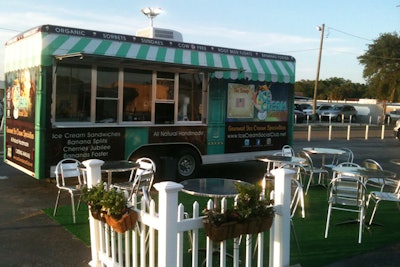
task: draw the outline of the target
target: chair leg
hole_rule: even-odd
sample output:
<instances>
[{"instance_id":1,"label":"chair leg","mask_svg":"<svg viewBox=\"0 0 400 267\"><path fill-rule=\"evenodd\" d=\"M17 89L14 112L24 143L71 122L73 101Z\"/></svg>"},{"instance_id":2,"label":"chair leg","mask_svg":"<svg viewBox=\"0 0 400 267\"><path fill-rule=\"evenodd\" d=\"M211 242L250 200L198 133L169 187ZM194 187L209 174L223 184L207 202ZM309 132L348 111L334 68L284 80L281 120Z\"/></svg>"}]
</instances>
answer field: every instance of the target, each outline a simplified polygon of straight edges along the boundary
<instances>
[{"instance_id":1,"label":"chair leg","mask_svg":"<svg viewBox=\"0 0 400 267\"><path fill-rule=\"evenodd\" d=\"M309 179L307 185L305 193L305 195L307 195L309 188L313 179L314 174L311 172L309 175Z\"/></svg>"},{"instance_id":2,"label":"chair leg","mask_svg":"<svg viewBox=\"0 0 400 267\"><path fill-rule=\"evenodd\" d=\"M192 231L189 230L188 232L189 246L188 252L191 252L193 249L193 240ZM184 218L187 219L189 219L189 215L186 211L184 214Z\"/></svg>"},{"instance_id":3,"label":"chair leg","mask_svg":"<svg viewBox=\"0 0 400 267\"><path fill-rule=\"evenodd\" d=\"M364 209L365 211L364 207L361 207L360 213L359 216L360 216L359 221L359 234L358 243L361 244L362 239L362 235L364 224Z\"/></svg>"},{"instance_id":4,"label":"chair leg","mask_svg":"<svg viewBox=\"0 0 400 267\"><path fill-rule=\"evenodd\" d=\"M326 225L325 234L325 238L327 238L329 229L330 218L331 214L331 210L332 204L329 204L327 218Z\"/></svg>"},{"instance_id":5,"label":"chair leg","mask_svg":"<svg viewBox=\"0 0 400 267\"><path fill-rule=\"evenodd\" d=\"M53 216L56 216L57 209L58 207L59 201L61 190L58 190L57 196L54 209L53 214Z\"/></svg>"},{"instance_id":6,"label":"chair leg","mask_svg":"<svg viewBox=\"0 0 400 267\"><path fill-rule=\"evenodd\" d=\"M375 215L377 208L379 204L379 200L376 201L372 214L371 213L371 217L369 223L369 225L371 225Z\"/></svg>"},{"instance_id":7,"label":"chair leg","mask_svg":"<svg viewBox=\"0 0 400 267\"><path fill-rule=\"evenodd\" d=\"M75 225L76 221L75 210L75 206L74 201L75 203L74 199L74 195L73 193L69 194L71 195L71 202L72 210L73 222Z\"/></svg>"},{"instance_id":8,"label":"chair leg","mask_svg":"<svg viewBox=\"0 0 400 267\"><path fill-rule=\"evenodd\" d=\"M302 188L299 191L300 202L301 210L302 218L305 218L305 211L304 196Z\"/></svg>"},{"instance_id":9,"label":"chair leg","mask_svg":"<svg viewBox=\"0 0 400 267\"><path fill-rule=\"evenodd\" d=\"M79 210L81 202L81 196L79 196L79 198L76 210Z\"/></svg>"},{"instance_id":10,"label":"chair leg","mask_svg":"<svg viewBox=\"0 0 400 267\"><path fill-rule=\"evenodd\" d=\"M296 243L300 256L302 254L301 251L299 243L295 229L293 222L293 220L290 221L291 225L291 226L293 233Z\"/></svg>"}]
</instances>

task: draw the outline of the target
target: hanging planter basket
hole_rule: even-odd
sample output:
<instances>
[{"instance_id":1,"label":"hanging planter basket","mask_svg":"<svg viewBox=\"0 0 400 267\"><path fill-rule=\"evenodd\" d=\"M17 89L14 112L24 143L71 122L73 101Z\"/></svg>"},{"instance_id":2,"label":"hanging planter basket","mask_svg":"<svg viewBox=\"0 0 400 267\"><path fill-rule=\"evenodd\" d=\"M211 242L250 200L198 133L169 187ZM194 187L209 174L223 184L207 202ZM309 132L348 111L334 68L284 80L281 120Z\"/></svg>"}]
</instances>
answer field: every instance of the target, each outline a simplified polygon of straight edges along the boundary
<instances>
[{"instance_id":1,"label":"hanging planter basket","mask_svg":"<svg viewBox=\"0 0 400 267\"><path fill-rule=\"evenodd\" d=\"M258 218L252 218L245 222L231 222L223 223L220 225L216 225L207 221L204 221L204 225L206 234L213 242L220 242L229 239L238 237L244 234L257 234L261 232L265 232L271 228L273 221L273 217L262 217Z\"/></svg>"},{"instance_id":2,"label":"hanging planter basket","mask_svg":"<svg viewBox=\"0 0 400 267\"><path fill-rule=\"evenodd\" d=\"M104 213L103 213L99 210L94 210L90 209L91 214L93 218L100 221L105 222L105 220Z\"/></svg>"},{"instance_id":3,"label":"hanging planter basket","mask_svg":"<svg viewBox=\"0 0 400 267\"><path fill-rule=\"evenodd\" d=\"M204 226L205 228L206 234L211 240L215 242L219 242L232 238L239 237L240 235L241 234L237 231L239 230L236 226L239 224L236 222L228 222L217 226L217 225L210 223L204 222Z\"/></svg>"},{"instance_id":4,"label":"hanging planter basket","mask_svg":"<svg viewBox=\"0 0 400 267\"><path fill-rule=\"evenodd\" d=\"M111 226L113 230L119 233L123 233L129 230L131 230L135 228L138 219L138 215L135 211L131 210L127 210L129 211L124 214L123 214L121 218L117 219L107 214L103 214L107 224Z\"/></svg>"},{"instance_id":5,"label":"hanging planter basket","mask_svg":"<svg viewBox=\"0 0 400 267\"><path fill-rule=\"evenodd\" d=\"M270 229L272 225L273 221L273 217L261 217L259 218L254 218L250 219L247 223L247 228L245 234L257 234L261 232L264 232Z\"/></svg>"}]
</instances>

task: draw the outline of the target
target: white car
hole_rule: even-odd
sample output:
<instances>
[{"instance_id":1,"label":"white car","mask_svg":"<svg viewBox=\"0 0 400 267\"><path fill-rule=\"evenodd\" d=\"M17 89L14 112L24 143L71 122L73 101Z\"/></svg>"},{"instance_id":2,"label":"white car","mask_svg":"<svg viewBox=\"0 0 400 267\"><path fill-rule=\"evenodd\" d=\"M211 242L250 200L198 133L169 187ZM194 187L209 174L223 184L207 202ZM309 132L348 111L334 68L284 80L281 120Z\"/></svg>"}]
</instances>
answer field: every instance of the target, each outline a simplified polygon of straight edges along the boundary
<instances>
[{"instance_id":1,"label":"white car","mask_svg":"<svg viewBox=\"0 0 400 267\"><path fill-rule=\"evenodd\" d=\"M330 109L332 105L327 104L323 104L321 105L317 105L316 112L316 113L319 117L323 111ZM313 109L311 108L309 109L307 109L303 110L304 114L307 116L311 116L313 112Z\"/></svg>"},{"instance_id":2,"label":"white car","mask_svg":"<svg viewBox=\"0 0 400 267\"><path fill-rule=\"evenodd\" d=\"M398 110L389 111L391 112L386 113L386 117L391 119L390 120L390 121L394 121L393 122L399 119L400 119L400 109L396 109Z\"/></svg>"},{"instance_id":3,"label":"white car","mask_svg":"<svg viewBox=\"0 0 400 267\"><path fill-rule=\"evenodd\" d=\"M323 111L320 115L321 119L324 120L324 119L329 120L340 122L344 119L348 119L354 122L357 120L357 111L354 106L350 105L335 105L330 108L330 109Z\"/></svg>"}]
</instances>

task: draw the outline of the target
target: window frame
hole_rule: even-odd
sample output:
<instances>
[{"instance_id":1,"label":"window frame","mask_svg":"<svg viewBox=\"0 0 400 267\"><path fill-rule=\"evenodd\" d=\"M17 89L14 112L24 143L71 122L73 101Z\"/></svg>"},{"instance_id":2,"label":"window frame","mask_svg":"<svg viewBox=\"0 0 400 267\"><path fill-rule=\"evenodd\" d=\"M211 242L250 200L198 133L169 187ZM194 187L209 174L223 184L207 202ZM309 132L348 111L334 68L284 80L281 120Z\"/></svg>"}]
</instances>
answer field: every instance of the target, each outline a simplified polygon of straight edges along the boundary
<instances>
[{"instance_id":1,"label":"window frame","mask_svg":"<svg viewBox=\"0 0 400 267\"><path fill-rule=\"evenodd\" d=\"M70 126L84 127L87 126L103 127L110 126L131 126L144 125L155 126L160 124L156 122L156 107L157 103L174 105L173 110L173 121L168 125L176 125L187 124L185 125L201 124L206 122L206 113L208 104L205 102L208 98L208 80L209 74L199 70L197 73L201 76L201 100L199 105L201 108L200 120L190 121L178 120L179 91L179 80L181 74L189 74L189 72L181 71L180 72L172 69L166 68L161 71L153 70L149 70L152 68L141 68L129 66L118 66L111 64L109 66L94 64L77 64L65 62L66 63L57 63L61 66L71 66L76 67L87 66L91 72L90 111L89 120L85 121L56 121L55 115L57 111L56 103L57 93L57 65L53 64L53 80L51 114L51 122L55 127ZM124 120L124 112L123 108L124 94L124 78L125 72L130 70L145 71L151 71L151 79L150 120ZM110 68L118 70L118 85L116 97L108 97L98 96L97 86L98 68ZM96 118L97 100L116 101L117 108L116 119L114 122L98 122ZM165 99L157 98L157 80L165 80L173 82L173 97ZM158 77L157 74L160 73L170 73L173 78Z\"/></svg>"}]
</instances>

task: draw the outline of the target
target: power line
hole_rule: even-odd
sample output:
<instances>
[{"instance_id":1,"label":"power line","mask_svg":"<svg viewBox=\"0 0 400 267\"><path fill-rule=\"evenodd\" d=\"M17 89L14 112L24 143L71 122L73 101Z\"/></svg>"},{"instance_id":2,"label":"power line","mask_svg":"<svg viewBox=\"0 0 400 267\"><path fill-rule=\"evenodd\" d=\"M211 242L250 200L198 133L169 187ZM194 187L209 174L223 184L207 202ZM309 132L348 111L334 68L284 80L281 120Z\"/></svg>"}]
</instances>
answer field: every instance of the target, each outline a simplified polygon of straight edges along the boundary
<instances>
[{"instance_id":1,"label":"power line","mask_svg":"<svg viewBox=\"0 0 400 267\"><path fill-rule=\"evenodd\" d=\"M373 41L373 40L366 38L362 37L352 34L346 32L330 27L328 27L328 30L333 30L341 33L347 35L360 39L368 41Z\"/></svg>"},{"instance_id":2,"label":"power line","mask_svg":"<svg viewBox=\"0 0 400 267\"><path fill-rule=\"evenodd\" d=\"M22 32L17 30L6 28L4 28L0 27L0 30L12 31L13 32L19 32L17 33Z\"/></svg>"}]
</instances>

